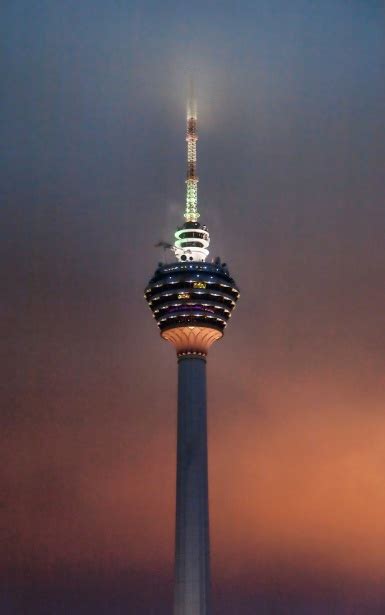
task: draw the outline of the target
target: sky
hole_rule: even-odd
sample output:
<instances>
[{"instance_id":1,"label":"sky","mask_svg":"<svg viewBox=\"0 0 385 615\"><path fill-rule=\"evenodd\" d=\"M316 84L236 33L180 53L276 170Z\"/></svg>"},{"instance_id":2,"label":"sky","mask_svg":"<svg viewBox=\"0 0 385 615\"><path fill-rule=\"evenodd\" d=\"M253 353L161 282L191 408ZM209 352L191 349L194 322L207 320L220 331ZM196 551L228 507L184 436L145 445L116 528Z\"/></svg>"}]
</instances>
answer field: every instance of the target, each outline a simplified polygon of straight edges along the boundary
<instances>
[{"instance_id":1,"label":"sky","mask_svg":"<svg viewBox=\"0 0 385 615\"><path fill-rule=\"evenodd\" d=\"M185 116L187 84L194 77L198 109L198 163L200 220L210 228L212 258L220 254L240 288L241 297L224 338L211 349L208 362L209 458L213 615L378 615L385 610L385 305L384 282L385 258L385 119L385 5L378 0L270 0L206 2L2 0L0 22L2 93L0 104L1 397L0 462L1 499L0 606L1 615L168 615L172 609L176 434L176 360L173 348L161 340L142 293L156 266L165 256L155 243L170 240L183 219L185 163Z\"/></svg>"}]
</instances>

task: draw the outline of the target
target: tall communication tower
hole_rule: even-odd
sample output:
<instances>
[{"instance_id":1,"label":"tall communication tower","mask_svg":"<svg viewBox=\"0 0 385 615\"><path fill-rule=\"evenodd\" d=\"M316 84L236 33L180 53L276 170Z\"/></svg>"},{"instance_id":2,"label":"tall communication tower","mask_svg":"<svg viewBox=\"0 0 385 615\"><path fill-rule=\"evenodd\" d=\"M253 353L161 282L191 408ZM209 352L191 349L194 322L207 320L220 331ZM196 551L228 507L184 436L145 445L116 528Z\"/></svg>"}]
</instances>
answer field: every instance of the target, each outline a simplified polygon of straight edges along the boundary
<instances>
[{"instance_id":1,"label":"tall communication tower","mask_svg":"<svg viewBox=\"0 0 385 615\"><path fill-rule=\"evenodd\" d=\"M187 165L185 222L175 233L174 251L177 262L158 266L145 291L145 297L159 327L162 338L172 343L176 350L178 362L178 404L175 563L174 615L209 615L210 609L209 513L208 504L206 389L206 359L209 348L214 342L222 337L239 295L235 282L230 276L227 266L218 259L210 263L206 262L210 240L207 227L199 223L197 192L198 179L196 169L197 120L195 105L192 100L189 105L187 117Z\"/></svg>"}]
</instances>

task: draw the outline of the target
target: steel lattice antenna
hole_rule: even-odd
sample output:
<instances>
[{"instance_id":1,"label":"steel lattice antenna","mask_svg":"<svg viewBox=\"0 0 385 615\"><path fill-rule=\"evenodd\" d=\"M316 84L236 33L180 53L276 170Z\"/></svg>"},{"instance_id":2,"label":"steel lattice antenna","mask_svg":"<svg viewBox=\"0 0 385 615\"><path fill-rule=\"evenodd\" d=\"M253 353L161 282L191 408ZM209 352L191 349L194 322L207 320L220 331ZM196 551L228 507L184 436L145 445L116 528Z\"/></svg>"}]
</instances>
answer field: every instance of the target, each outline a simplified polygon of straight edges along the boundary
<instances>
[{"instance_id":1,"label":"steel lattice antenna","mask_svg":"<svg viewBox=\"0 0 385 615\"><path fill-rule=\"evenodd\" d=\"M186 206L184 216L187 222L197 222L199 217L197 198L198 180L196 169L197 165L196 146L197 138L197 118L195 101L191 95L187 110L187 132L186 136L187 146L187 167L186 190Z\"/></svg>"},{"instance_id":2,"label":"steel lattice antenna","mask_svg":"<svg viewBox=\"0 0 385 615\"><path fill-rule=\"evenodd\" d=\"M201 262L205 260L209 253L208 247L210 243L210 237L207 227L197 222L200 215L198 211L197 196L197 191L198 179L196 170L197 162L196 150L197 134L197 116L195 99L190 84L190 94L187 107L187 131L186 135L187 147L187 167L186 190L186 203L184 216L185 222L183 226L178 228L175 234L175 240L173 250L178 261L194 261Z\"/></svg>"}]
</instances>

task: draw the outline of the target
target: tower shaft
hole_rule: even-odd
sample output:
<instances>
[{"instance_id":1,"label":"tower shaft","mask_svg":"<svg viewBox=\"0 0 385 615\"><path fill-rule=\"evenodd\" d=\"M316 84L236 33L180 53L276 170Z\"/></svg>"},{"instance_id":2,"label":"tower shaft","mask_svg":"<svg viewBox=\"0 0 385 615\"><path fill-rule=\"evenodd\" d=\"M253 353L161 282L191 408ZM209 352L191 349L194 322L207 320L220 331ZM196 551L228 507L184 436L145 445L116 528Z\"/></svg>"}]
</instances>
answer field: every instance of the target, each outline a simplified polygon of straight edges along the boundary
<instances>
[{"instance_id":1,"label":"tower shaft","mask_svg":"<svg viewBox=\"0 0 385 615\"><path fill-rule=\"evenodd\" d=\"M209 615L209 522L208 499L207 442L206 407L206 357L194 355L178 356L178 422L176 512L175 545L175 578L174 615Z\"/></svg>"}]
</instances>

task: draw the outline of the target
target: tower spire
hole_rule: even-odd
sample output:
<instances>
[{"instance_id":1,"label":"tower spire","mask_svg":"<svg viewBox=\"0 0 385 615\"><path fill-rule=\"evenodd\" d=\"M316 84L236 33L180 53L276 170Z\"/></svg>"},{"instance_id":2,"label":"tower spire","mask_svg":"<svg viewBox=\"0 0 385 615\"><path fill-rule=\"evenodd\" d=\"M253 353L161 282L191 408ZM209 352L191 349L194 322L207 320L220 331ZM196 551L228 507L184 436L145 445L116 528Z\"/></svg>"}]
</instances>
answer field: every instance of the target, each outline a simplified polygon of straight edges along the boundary
<instances>
[{"instance_id":1,"label":"tower spire","mask_svg":"<svg viewBox=\"0 0 385 615\"><path fill-rule=\"evenodd\" d=\"M199 217L197 197L198 179L196 169L197 164L196 147L196 143L198 139L197 132L197 122L196 105L192 96L189 100L187 108L187 131L186 135L187 149L187 167L186 190L186 204L184 216L187 222L197 222Z\"/></svg>"},{"instance_id":2,"label":"tower spire","mask_svg":"<svg viewBox=\"0 0 385 615\"><path fill-rule=\"evenodd\" d=\"M187 150L186 202L184 215L185 221L184 225L178 228L175 234L175 240L173 249L178 261L204 261L209 253L208 247L210 242L210 237L207 227L197 222L200 215L198 211L197 194L198 177L196 168L197 164L196 147L197 137L197 115L195 98L193 92L192 84L190 82L190 93L187 104L187 130L186 134Z\"/></svg>"}]
</instances>

